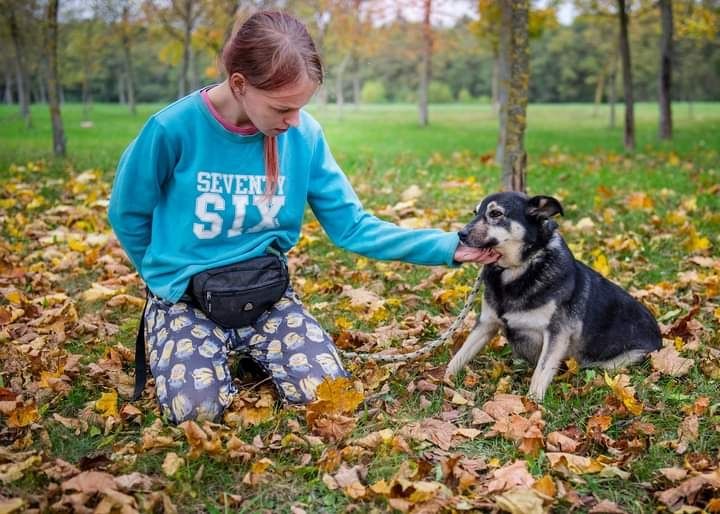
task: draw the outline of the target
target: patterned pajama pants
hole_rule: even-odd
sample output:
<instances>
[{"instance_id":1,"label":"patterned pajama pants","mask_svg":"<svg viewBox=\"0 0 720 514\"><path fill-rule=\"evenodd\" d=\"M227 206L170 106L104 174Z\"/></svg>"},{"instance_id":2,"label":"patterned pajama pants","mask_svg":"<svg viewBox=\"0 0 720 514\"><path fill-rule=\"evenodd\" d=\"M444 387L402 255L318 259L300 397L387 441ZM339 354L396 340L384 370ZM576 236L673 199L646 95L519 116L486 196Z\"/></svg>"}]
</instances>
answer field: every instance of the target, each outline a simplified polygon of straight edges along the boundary
<instances>
[{"instance_id":1,"label":"patterned pajama pants","mask_svg":"<svg viewBox=\"0 0 720 514\"><path fill-rule=\"evenodd\" d=\"M171 421L178 423L190 419L203 419L216 420L230 404L236 391L228 365L228 353L234 351L249 356L270 376L281 398L288 403L303 404L315 400L315 389L325 377L349 376L343 367L331 338L304 307L292 288L288 288L283 297L251 326L240 329L224 329L207 318L202 311L183 301L172 304L150 294L148 305L144 313L146 350L151 371L155 379L157 398L163 412Z\"/></svg>"}]
</instances>

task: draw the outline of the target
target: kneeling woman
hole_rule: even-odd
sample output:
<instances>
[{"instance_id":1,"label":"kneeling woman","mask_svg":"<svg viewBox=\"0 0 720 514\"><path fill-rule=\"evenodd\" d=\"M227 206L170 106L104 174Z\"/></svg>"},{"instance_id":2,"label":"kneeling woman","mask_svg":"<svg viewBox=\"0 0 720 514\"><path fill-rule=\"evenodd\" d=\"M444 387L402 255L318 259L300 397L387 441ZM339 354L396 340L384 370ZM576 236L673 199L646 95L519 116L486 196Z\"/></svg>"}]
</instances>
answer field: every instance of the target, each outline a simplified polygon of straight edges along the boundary
<instances>
[{"instance_id":1,"label":"kneeling woman","mask_svg":"<svg viewBox=\"0 0 720 514\"><path fill-rule=\"evenodd\" d=\"M332 341L289 286L273 294L272 301L246 323L225 322L215 317L233 298L198 296L197 279L220 270L224 273L229 265L238 264L240 276L250 276L242 266L274 252L282 257L298 242L306 201L335 245L370 257L430 265L472 261L482 262L485 256L482 251L459 246L458 235L437 230L407 230L367 214L332 156L320 126L303 108L323 81L322 62L304 25L289 15L277 12L259 12L250 17L227 43L222 56L228 78L224 82L189 94L153 115L121 157L114 183L109 208L109 219L122 246L149 289L145 313L145 345L159 403L169 419L177 423L190 419L218 419L236 393L228 367L228 350L249 354L272 378L281 397L289 403L303 404L315 399L315 389L324 377L347 376ZM240 299L240 311L257 307Z\"/></svg>"}]
</instances>

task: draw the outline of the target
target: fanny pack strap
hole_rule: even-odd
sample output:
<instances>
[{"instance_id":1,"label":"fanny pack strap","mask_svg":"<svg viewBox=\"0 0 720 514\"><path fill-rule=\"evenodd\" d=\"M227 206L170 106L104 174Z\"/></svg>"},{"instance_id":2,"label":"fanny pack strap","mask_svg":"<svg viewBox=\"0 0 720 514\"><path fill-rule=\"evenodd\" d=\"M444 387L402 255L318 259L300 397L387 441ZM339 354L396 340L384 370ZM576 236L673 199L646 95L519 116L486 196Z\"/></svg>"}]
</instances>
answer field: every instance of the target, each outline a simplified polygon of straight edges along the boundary
<instances>
[{"instance_id":1,"label":"fanny pack strap","mask_svg":"<svg viewBox=\"0 0 720 514\"><path fill-rule=\"evenodd\" d=\"M145 336L144 331L145 323L144 318L149 300L149 290L148 293L148 297L142 310L140 318L138 331L136 336L135 357L135 385L133 397L133 401L137 401L142 395L147 378L147 368L145 346Z\"/></svg>"}]
</instances>

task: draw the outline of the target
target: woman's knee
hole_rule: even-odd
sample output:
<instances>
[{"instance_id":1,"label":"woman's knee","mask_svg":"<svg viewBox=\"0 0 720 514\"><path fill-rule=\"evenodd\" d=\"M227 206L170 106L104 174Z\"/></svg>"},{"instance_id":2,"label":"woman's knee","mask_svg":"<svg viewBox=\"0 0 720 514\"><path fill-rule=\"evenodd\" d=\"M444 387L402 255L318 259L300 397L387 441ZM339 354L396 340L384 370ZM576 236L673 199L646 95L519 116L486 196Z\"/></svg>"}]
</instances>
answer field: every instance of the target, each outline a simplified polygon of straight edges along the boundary
<instances>
[{"instance_id":1,"label":"woman's knee","mask_svg":"<svg viewBox=\"0 0 720 514\"><path fill-rule=\"evenodd\" d=\"M178 424L188 420L201 421L207 420L212 421L218 421L231 402L235 392L231 382L216 385L203 390L198 390L191 386L178 388L168 387L167 382L164 375L156 378L156 386L157 398L164 415L172 422Z\"/></svg>"}]
</instances>

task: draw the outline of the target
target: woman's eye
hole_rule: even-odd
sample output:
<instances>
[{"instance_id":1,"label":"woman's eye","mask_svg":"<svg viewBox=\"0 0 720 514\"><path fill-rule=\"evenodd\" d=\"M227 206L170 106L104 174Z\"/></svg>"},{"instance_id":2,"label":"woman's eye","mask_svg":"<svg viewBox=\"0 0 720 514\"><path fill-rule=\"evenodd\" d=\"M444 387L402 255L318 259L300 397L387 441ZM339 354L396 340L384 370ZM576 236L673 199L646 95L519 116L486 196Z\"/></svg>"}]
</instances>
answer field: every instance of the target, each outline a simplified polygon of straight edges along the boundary
<instances>
[{"instance_id":1,"label":"woman's eye","mask_svg":"<svg viewBox=\"0 0 720 514\"><path fill-rule=\"evenodd\" d=\"M499 217L503 216L503 215L502 211L496 210L491 210L489 213L489 217L495 219L499 218Z\"/></svg>"}]
</instances>

